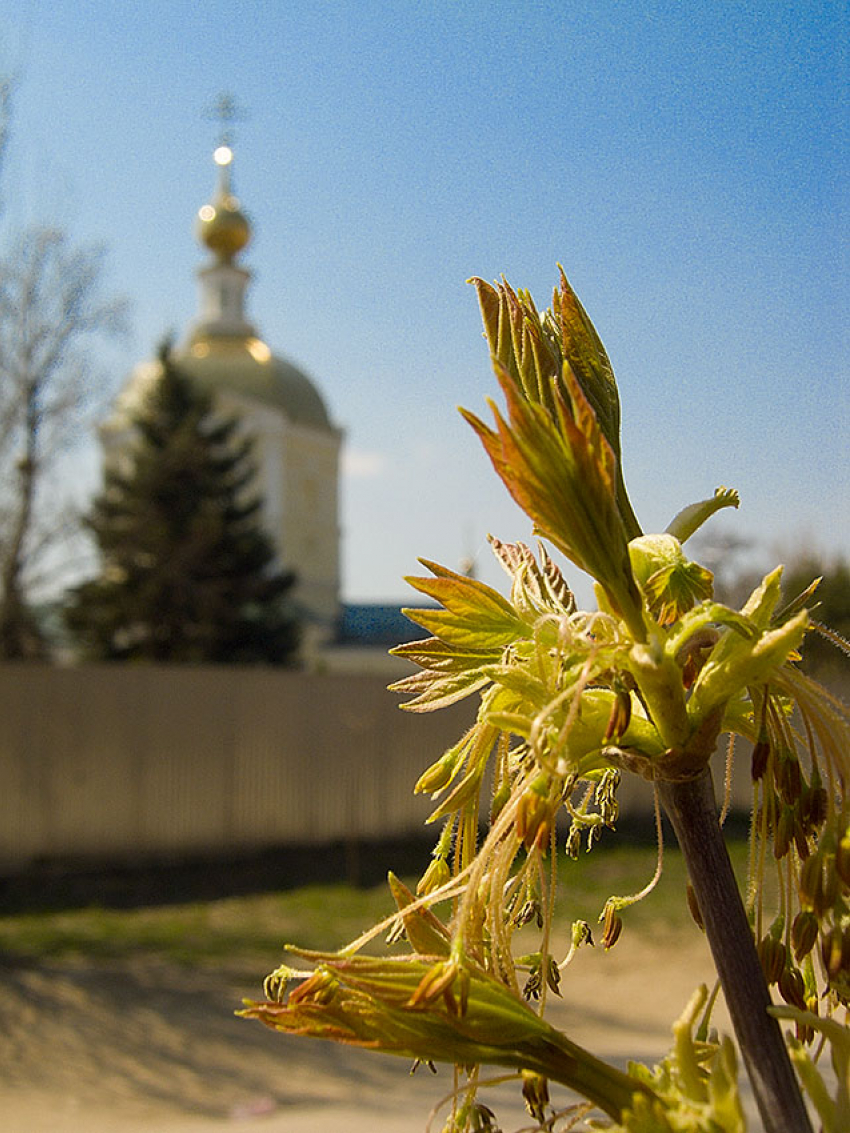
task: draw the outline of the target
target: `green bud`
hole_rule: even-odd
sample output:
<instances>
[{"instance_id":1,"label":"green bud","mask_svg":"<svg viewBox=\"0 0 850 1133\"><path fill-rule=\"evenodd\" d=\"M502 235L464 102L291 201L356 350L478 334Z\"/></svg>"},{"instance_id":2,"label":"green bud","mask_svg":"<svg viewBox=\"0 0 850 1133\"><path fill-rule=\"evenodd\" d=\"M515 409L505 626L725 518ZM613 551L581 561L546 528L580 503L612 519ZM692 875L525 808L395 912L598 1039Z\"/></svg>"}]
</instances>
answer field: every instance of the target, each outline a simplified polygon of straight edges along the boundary
<instances>
[{"instance_id":1,"label":"green bud","mask_svg":"<svg viewBox=\"0 0 850 1133\"><path fill-rule=\"evenodd\" d=\"M451 879L451 871L444 857L433 857L417 886L417 894L424 895L432 892L440 888Z\"/></svg>"},{"instance_id":2,"label":"green bud","mask_svg":"<svg viewBox=\"0 0 850 1133\"><path fill-rule=\"evenodd\" d=\"M747 635L737 629L727 629L703 667L693 686L688 708L694 718L705 717L713 708L728 702L745 688L766 680L783 665L802 640L807 626L807 616L804 612L779 627L756 631ZM750 626L757 625L754 618Z\"/></svg>"},{"instance_id":3,"label":"green bud","mask_svg":"<svg viewBox=\"0 0 850 1133\"><path fill-rule=\"evenodd\" d=\"M548 1105L546 1083L548 1077L582 1093L617 1121L638 1092L652 1099L656 1096L651 1087L598 1060L543 1020L509 988L462 955L434 963L432 958L417 956L394 958L308 953L307 958L322 965L293 992L286 1003L248 1002L240 1015L262 1021L275 1030L337 1041L423 1061L442 1061L465 1065L488 1064L512 1067L529 1074L528 1093L540 1110Z\"/></svg>"},{"instance_id":4,"label":"green bud","mask_svg":"<svg viewBox=\"0 0 850 1133\"><path fill-rule=\"evenodd\" d=\"M454 778L460 766L462 754L461 745L457 745L448 751L438 760L431 765L420 777L414 787L414 793L422 793L435 794L447 786Z\"/></svg>"},{"instance_id":5,"label":"green bud","mask_svg":"<svg viewBox=\"0 0 850 1133\"><path fill-rule=\"evenodd\" d=\"M709 570L687 559L677 538L669 534L641 535L629 543L629 556L635 579L646 600L651 614L660 625L670 625L677 621L698 602L711 598L713 593L713 575Z\"/></svg>"}]
</instances>

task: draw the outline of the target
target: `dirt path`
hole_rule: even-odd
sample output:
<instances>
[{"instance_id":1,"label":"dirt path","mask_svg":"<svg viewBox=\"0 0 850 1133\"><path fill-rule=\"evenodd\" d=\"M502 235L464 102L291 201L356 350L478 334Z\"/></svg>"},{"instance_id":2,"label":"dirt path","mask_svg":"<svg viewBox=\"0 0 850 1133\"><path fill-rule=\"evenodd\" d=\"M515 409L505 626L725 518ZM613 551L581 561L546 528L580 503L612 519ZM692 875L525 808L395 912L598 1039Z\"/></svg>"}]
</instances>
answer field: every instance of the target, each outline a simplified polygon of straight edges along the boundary
<instances>
[{"instance_id":1,"label":"dirt path","mask_svg":"<svg viewBox=\"0 0 850 1133\"><path fill-rule=\"evenodd\" d=\"M430 1107L451 1087L451 1072L444 1067L436 1078L421 1070L412 1080L403 1061L276 1034L232 1015L242 996L258 993L217 972L186 972L169 965L28 967L0 964L0 1127L9 1133L208 1133L256 1129L271 1133L415 1133L424 1129ZM631 1056L652 1062L669 1048L670 1024L700 980L710 978L711 968L704 941L695 930L682 937L625 939L607 956L597 949L583 954L564 978L557 1020L572 1037L604 1057L623 1062ZM488 1098L506 1131L526 1124L514 1085L494 1091Z\"/></svg>"}]
</instances>

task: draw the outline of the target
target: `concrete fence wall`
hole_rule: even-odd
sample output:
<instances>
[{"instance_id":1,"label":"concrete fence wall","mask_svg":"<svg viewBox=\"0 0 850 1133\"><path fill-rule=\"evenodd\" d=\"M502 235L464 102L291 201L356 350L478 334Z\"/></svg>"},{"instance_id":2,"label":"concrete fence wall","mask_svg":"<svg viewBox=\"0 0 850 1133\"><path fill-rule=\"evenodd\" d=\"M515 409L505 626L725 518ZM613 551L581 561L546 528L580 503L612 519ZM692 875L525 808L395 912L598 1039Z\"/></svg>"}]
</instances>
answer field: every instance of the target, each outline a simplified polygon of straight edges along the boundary
<instances>
[{"instance_id":1,"label":"concrete fence wall","mask_svg":"<svg viewBox=\"0 0 850 1133\"><path fill-rule=\"evenodd\" d=\"M128 861L196 854L250 851L275 846L398 837L421 832L431 800L411 794L416 778L472 723L473 702L425 715L402 713L382 674L312 674L250 669L111 666L80 668L0 667L0 871L10 873L42 860ZM647 785L627 777L620 790L621 813L652 810L652 793ZM739 805L750 806L749 759L738 759L734 796Z\"/></svg>"},{"instance_id":2,"label":"concrete fence wall","mask_svg":"<svg viewBox=\"0 0 850 1133\"><path fill-rule=\"evenodd\" d=\"M0 667L0 870L10 871L42 859L106 859L110 861L259 848L277 845L399 836L421 829L429 810L428 800L411 793L420 772L468 727L473 710L470 704L425 717L402 713L383 676L319 675L246 669L105 666L67 669L22 666Z\"/></svg>"}]
</instances>

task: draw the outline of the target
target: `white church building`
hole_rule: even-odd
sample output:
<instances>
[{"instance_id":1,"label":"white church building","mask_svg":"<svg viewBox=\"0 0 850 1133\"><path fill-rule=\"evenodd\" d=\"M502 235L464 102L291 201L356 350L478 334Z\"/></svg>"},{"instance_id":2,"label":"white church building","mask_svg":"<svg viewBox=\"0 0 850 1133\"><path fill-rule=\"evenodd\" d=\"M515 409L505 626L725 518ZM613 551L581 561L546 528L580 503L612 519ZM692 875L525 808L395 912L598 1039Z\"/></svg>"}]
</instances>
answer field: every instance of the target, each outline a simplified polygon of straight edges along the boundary
<instances>
[{"instance_id":1,"label":"white church building","mask_svg":"<svg viewBox=\"0 0 850 1133\"><path fill-rule=\"evenodd\" d=\"M212 394L223 415L236 415L254 441L254 458L258 467L258 490L263 499L262 522L276 549L280 567L294 572L293 604L303 624L304 654L311 655L334 640L341 622L340 582L339 465L343 432L333 423L321 394L308 376L288 360L275 354L246 316L246 292L252 276L239 260L251 237L251 226L231 188L232 150L221 144L214 153L219 178L213 199L199 209L195 233L210 257L198 270L200 309L184 340L175 346L172 359L198 386ZM159 361L148 361L136 366L116 401L113 413L100 430L106 461L117 457L126 440L130 416L161 371Z\"/></svg>"}]
</instances>

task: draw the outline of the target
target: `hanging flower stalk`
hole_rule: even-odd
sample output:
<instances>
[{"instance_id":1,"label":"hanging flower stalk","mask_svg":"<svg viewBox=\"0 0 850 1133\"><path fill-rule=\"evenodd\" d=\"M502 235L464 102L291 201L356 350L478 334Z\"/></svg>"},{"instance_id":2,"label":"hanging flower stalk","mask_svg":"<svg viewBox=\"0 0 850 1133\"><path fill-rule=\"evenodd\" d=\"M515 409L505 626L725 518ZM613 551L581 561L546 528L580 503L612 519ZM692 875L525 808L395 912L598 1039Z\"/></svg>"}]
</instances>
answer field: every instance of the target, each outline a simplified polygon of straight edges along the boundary
<instances>
[{"instance_id":1,"label":"hanging flower stalk","mask_svg":"<svg viewBox=\"0 0 850 1133\"><path fill-rule=\"evenodd\" d=\"M512 497L533 520L540 550L491 539L492 549L511 580L509 597L474 579L425 561L431 576L407 580L440 607L405 611L430 636L393 650L420 669L394 685L412 712L431 711L475 694L480 702L475 725L423 773L415 787L436 800L430 820L443 826L416 898L393 885L399 908L393 936L405 931L413 951L407 958L367 959L359 951L381 926L336 957L312 955L319 967L286 998L281 975L268 1002L249 1006L247 1013L283 1030L320 1035L428 1060L456 1062L474 1095L478 1064L495 1063L571 1085L628 1129L743 1129L727 1045L678 1041L661 1090L650 1075L613 1072L543 1024L547 996L565 992L564 973L591 930L576 921L566 957L554 955L552 933L557 881L554 855L562 838L571 857L617 823L617 786L623 773L651 780L677 834L690 874L689 902L704 927L766 1131L811 1129L778 1022L769 1011L769 985L798 1013L798 1038L812 1041L811 1014L827 1017L850 1004L850 819L846 798L850 725L843 706L796 668L810 625L812 588L784 608L780 598L781 567L768 574L739 611L714 600L712 574L684 551L686 540L719 509L738 506L738 494L725 488L680 512L662 534L643 534L628 499L621 469L618 392L609 360L592 324L562 273L551 309L541 316L527 293L474 280L506 413L492 405L493 426L463 410ZM751 742L754 798L749 883L741 898L718 821L709 762L722 732ZM547 543L595 579L598 609L580 612ZM612 947L623 930L623 911L653 886L637 895L609 897L601 913L603 946ZM514 935L532 921L540 928L538 951L518 955ZM769 907L761 881L769 869L778 875L778 903ZM456 1107L449 1126L456 1132L473 1127L470 1106ZM451 899L450 923L438 922L430 906ZM526 1079L526 1098L540 1121L545 1107Z\"/></svg>"}]
</instances>

